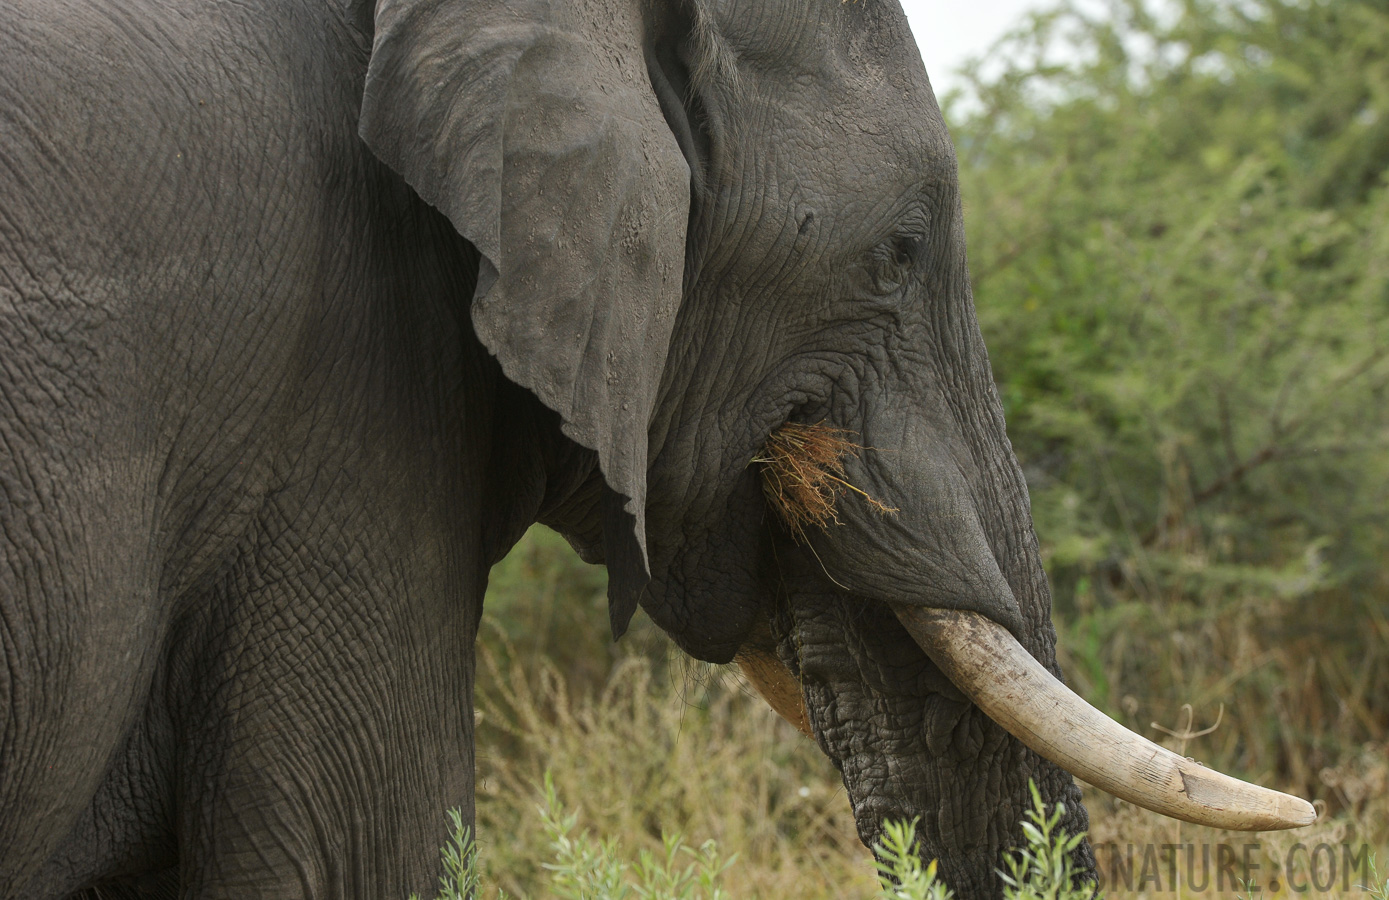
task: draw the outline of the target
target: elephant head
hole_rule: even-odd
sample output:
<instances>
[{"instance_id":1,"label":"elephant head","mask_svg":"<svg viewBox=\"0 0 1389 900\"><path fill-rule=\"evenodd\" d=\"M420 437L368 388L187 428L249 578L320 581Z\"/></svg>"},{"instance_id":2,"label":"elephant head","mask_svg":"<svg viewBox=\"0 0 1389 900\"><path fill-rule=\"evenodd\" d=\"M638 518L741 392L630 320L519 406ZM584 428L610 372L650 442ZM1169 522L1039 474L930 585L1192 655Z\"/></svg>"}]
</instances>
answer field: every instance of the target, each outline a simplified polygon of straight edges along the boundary
<instances>
[{"instance_id":1,"label":"elephant head","mask_svg":"<svg viewBox=\"0 0 1389 900\"><path fill-rule=\"evenodd\" d=\"M920 818L921 849L964 896L995 894L1000 853L1017 842L1031 779L1047 801L1065 801L1068 829L1087 827L1072 773L1173 815L1230 826L1283 827L1306 820L1310 809L1176 760L1087 707L1060 684L1048 593L1020 467L1013 456L973 308L954 152L902 11L889 0L625 0L380 0L360 129L369 146L476 246L481 263L471 307L473 328L506 374L556 413L564 435L592 452L603 482L544 513L590 559L608 564L613 630L620 635L638 603L690 655L720 664L737 658L776 708L811 734L842 773L864 842L873 843L885 818ZM754 461L785 423L833 426L862 448L842 457L843 479L863 491L837 496L833 524L794 535L768 507Z\"/></svg>"}]
</instances>

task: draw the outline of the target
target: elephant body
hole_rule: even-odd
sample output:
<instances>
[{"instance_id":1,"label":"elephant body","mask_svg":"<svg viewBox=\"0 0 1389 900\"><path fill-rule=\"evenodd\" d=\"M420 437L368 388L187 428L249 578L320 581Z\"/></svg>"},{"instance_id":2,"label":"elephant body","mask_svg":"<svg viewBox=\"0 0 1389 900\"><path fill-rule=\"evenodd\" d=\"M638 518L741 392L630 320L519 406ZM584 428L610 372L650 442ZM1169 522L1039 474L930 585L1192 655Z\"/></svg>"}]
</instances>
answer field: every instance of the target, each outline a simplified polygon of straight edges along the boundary
<instances>
[{"instance_id":1,"label":"elephant body","mask_svg":"<svg viewBox=\"0 0 1389 900\"><path fill-rule=\"evenodd\" d=\"M974 610L1005 626L1054 671L1049 605L1020 473L1009 449L969 296L952 153L919 60L895 3L737 4L273 0L7 0L0 22L0 838L0 898L60 898L86 891L190 897L403 897L434 883L444 808L473 809L472 649L489 568L538 519L609 568L615 633L639 604L689 653L719 663L750 652L800 684L806 727L843 773L866 842L886 817L923 817L923 847L965 897L996 894L998 855L1016 840L1029 777L1085 827L1075 784L972 708L910 640L885 601ZM870 447L849 475L901 509L888 519L841 502L842 525L798 543L768 515L749 459L784 421L836 421Z\"/></svg>"},{"instance_id":2,"label":"elephant body","mask_svg":"<svg viewBox=\"0 0 1389 900\"><path fill-rule=\"evenodd\" d=\"M102 879L178 868L185 896L400 896L433 883L442 809L472 806L471 649L489 565L536 515L544 482L507 480L505 471L545 452L538 438L497 446L503 431L524 426L529 405L477 343L466 316L477 256L446 220L369 153L355 133L370 38L331 4L43 3L24 4L0 26L0 194L6 207L0 224L3 488L0 493L4 727L0 756L0 897L58 897Z\"/></svg>"}]
</instances>

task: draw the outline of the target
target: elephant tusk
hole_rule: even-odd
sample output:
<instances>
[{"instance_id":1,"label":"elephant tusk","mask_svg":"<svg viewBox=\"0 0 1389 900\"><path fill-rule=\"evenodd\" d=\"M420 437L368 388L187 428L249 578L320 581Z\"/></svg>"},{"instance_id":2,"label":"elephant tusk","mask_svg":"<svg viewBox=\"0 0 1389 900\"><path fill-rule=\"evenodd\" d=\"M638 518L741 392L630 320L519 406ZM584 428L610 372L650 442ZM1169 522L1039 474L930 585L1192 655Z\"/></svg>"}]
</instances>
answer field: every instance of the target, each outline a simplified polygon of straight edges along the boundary
<instances>
[{"instance_id":1,"label":"elephant tusk","mask_svg":"<svg viewBox=\"0 0 1389 900\"><path fill-rule=\"evenodd\" d=\"M1277 830L1305 826L1317 819L1315 809L1305 800L1243 782L1182 757L1134 733L1085 702L1045 668L1002 626L974 612L918 608L895 603L892 610L916 642L944 673L981 710L1030 749L1087 782L1129 802L1173 818L1217 828L1247 831Z\"/></svg>"},{"instance_id":2,"label":"elephant tusk","mask_svg":"<svg viewBox=\"0 0 1389 900\"><path fill-rule=\"evenodd\" d=\"M777 656L776 642L772 635L768 621L764 615L756 620L743 644L735 654L734 659L746 679L775 712L808 737L814 738L808 715L803 692L795 676Z\"/></svg>"},{"instance_id":3,"label":"elephant tusk","mask_svg":"<svg viewBox=\"0 0 1389 900\"><path fill-rule=\"evenodd\" d=\"M746 679L775 712L808 737L814 738L806 708L803 694L792 674L774 655L740 650L735 656L735 660Z\"/></svg>"}]
</instances>

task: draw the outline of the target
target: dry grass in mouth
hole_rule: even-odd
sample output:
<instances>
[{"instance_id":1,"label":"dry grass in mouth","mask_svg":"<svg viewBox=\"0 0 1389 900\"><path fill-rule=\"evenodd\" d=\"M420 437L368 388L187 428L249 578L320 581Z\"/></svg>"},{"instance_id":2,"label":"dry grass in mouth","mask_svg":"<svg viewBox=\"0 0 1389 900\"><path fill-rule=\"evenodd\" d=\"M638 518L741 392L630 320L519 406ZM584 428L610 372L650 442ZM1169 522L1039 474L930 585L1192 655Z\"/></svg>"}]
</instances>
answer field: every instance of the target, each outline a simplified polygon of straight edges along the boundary
<instances>
[{"instance_id":1,"label":"dry grass in mouth","mask_svg":"<svg viewBox=\"0 0 1389 900\"><path fill-rule=\"evenodd\" d=\"M751 461L762 465L763 489L769 503L787 525L798 542L806 542L808 528L825 529L830 523L839 524L836 509L839 498L850 491L859 495L881 514L889 514L897 511L845 479L845 459L849 456L856 458L864 447L850 440L855 433L822 423L810 424L787 422L769 435L762 453Z\"/></svg>"}]
</instances>

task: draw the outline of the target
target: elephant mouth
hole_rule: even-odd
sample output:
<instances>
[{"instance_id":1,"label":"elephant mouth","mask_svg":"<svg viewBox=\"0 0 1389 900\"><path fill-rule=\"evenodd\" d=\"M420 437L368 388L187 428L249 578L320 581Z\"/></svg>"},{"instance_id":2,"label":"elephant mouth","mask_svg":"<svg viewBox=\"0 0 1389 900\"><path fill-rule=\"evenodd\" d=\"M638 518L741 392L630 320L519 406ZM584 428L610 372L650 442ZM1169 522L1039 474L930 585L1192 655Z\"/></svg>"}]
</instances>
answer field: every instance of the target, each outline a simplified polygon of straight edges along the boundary
<instances>
[{"instance_id":1,"label":"elephant mouth","mask_svg":"<svg viewBox=\"0 0 1389 900\"><path fill-rule=\"evenodd\" d=\"M1317 818L1313 806L1305 800L1244 782L1180 756L1127 729L1079 697L1037 661L1004 627L977 613L893 604L891 609L913 639L949 680L992 720L1033 751L1081 779L1117 797L1166 816L1209 827L1246 831L1278 830L1309 825Z\"/></svg>"}]
</instances>

